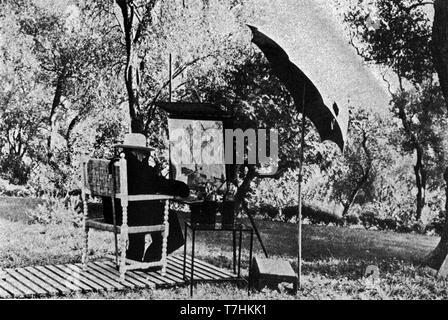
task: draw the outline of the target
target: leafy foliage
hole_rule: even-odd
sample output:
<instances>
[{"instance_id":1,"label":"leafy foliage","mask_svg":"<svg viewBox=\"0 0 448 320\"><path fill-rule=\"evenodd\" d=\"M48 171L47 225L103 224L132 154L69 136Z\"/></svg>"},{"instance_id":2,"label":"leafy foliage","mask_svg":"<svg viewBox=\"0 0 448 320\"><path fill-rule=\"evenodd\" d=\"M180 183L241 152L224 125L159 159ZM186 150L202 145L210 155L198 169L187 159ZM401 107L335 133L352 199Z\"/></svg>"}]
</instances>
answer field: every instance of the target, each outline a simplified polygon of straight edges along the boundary
<instances>
[{"instance_id":1,"label":"leafy foliage","mask_svg":"<svg viewBox=\"0 0 448 320\"><path fill-rule=\"evenodd\" d=\"M397 77L398 86L394 89L394 81L388 80L384 72L383 77L388 83L390 92L393 98L391 102L393 116L401 123L398 131L401 135L393 136L389 140L392 144L400 146L401 152L415 157L415 164L412 169L414 173L415 189L415 220L421 220L423 212L427 204L427 193L431 190L435 190L443 183L441 169L445 164L445 153L446 109L441 95L441 91L436 80L432 47L436 44L432 38L433 25L427 7L433 3L422 1L401 0L368 2L360 0L357 6L352 5L348 11L343 14L345 22L349 29L352 44L364 60L382 67ZM438 77L443 80L443 74Z\"/></svg>"},{"instance_id":2,"label":"leafy foliage","mask_svg":"<svg viewBox=\"0 0 448 320\"><path fill-rule=\"evenodd\" d=\"M444 162L446 150L446 117L443 106L444 103L441 94L440 88L436 86L428 85L420 89L412 89L408 91L403 91L393 96L392 107L392 112L397 119L401 119L402 123L399 128L400 137L392 137L392 143L398 144L405 153L413 153L417 145L423 149L422 161L428 172L429 184L440 183L439 177L444 168Z\"/></svg>"},{"instance_id":3,"label":"leafy foliage","mask_svg":"<svg viewBox=\"0 0 448 320\"><path fill-rule=\"evenodd\" d=\"M435 72L432 61L431 48L431 23L430 18L424 8L427 2L418 0L384 0L374 1L360 0L355 4L351 5L349 10L344 14L344 20L350 27L351 42L358 47L358 52L365 60L391 68L399 78L406 79L415 84L419 84L432 77Z\"/></svg>"},{"instance_id":4,"label":"leafy foliage","mask_svg":"<svg viewBox=\"0 0 448 320\"><path fill-rule=\"evenodd\" d=\"M346 215L351 205L357 203L365 203L374 201L375 186L374 183L380 173L391 164L392 160L391 150L384 145L387 140L387 136L393 129L387 121L379 115L362 109L353 110L349 130L349 139L344 154L344 159L327 167L333 183L333 191L332 198L341 202L344 207L344 215Z\"/></svg>"}]
</instances>

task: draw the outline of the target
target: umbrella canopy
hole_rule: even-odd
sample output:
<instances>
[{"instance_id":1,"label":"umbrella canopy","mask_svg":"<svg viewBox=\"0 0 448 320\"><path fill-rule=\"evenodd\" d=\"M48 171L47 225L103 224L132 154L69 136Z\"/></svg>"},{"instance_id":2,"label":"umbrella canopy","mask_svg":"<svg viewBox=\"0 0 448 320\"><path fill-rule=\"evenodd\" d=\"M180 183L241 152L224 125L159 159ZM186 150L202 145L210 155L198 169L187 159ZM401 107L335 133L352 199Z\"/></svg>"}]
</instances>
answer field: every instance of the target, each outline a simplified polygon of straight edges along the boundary
<instances>
[{"instance_id":1,"label":"umbrella canopy","mask_svg":"<svg viewBox=\"0 0 448 320\"><path fill-rule=\"evenodd\" d=\"M302 112L303 101L305 105L305 116L309 118L316 128L322 141L329 140L337 144L341 150L343 150L346 136L346 126L339 116L339 108L335 101L329 108L324 102L322 96L314 84L295 64L291 62L287 53L273 40L253 26L248 25L252 32L252 42L258 46L267 58L275 74L285 86L292 96L299 112Z\"/></svg>"}]
</instances>

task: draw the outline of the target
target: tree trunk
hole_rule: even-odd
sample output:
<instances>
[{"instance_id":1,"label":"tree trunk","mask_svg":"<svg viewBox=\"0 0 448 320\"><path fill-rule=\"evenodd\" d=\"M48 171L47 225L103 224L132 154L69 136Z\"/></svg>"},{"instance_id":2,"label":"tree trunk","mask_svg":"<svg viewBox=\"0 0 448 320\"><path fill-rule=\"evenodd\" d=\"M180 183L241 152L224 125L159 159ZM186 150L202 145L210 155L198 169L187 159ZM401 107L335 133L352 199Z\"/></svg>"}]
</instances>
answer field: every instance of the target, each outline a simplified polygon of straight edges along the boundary
<instances>
[{"instance_id":1,"label":"tree trunk","mask_svg":"<svg viewBox=\"0 0 448 320\"><path fill-rule=\"evenodd\" d=\"M431 267L438 270L440 268L448 253L448 220L446 216L448 212L448 169L447 167L444 174L445 186L445 194L446 198L445 207L445 223L443 231L440 242L434 250L430 253L426 259L426 264Z\"/></svg>"},{"instance_id":2,"label":"tree trunk","mask_svg":"<svg viewBox=\"0 0 448 320\"><path fill-rule=\"evenodd\" d=\"M115 0L121 11L123 19L123 27L126 50L126 66L124 74L126 89L127 88L129 112L132 132L143 133L145 131L142 111L140 108L140 73L142 71L136 49L141 42L142 35L152 23L152 11L159 0L148 0L143 4L138 5L131 0Z\"/></svg>"},{"instance_id":3,"label":"tree trunk","mask_svg":"<svg viewBox=\"0 0 448 320\"><path fill-rule=\"evenodd\" d=\"M448 111L448 0L435 0L434 5L435 12L434 19L432 39L433 41L433 59L436 70L438 74L440 83L444 97L445 105ZM448 221L447 217L448 213L448 168L445 169L444 179L446 184L445 221L445 225L440 242L434 250L429 255L426 260L426 262L431 268L439 269L448 253Z\"/></svg>"},{"instance_id":4,"label":"tree trunk","mask_svg":"<svg viewBox=\"0 0 448 320\"><path fill-rule=\"evenodd\" d=\"M243 180L242 184L239 186L235 196L235 210L238 211L243 201L247 194L247 193L250 189L250 185L253 180L256 176L256 170L254 166L248 166L248 171L246 175Z\"/></svg>"},{"instance_id":5,"label":"tree trunk","mask_svg":"<svg viewBox=\"0 0 448 320\"><path fill-rule=\"evenodd\" d=\"M349 196L349 197L345 203L343 204L343 208L342 217L346 217L346 214L347 216L349 210L355 201L356 198L358 194L361 189L367 182L370 174L371 168L371 164L369 161L368 166L360 180L358 180L354 189Z\"/></svg>"},{"instance_id":6,"label":"tree trunk","mask_svg":"<svg viewBox=\"0 0 448 320\"><path fill-rule=\"evenodd\" d=\"M368 166L360 180L358 180L354 189L349 196L347 200L343 205L343 209L342 216L344 217L347 215L350 208L353 204L355 201L358 194L361 189L367 182L370 174L371 168L371 164L369 161Z\"/></svg>"},{"instance_id":7,"label":"tree trunk","mask_svg":"<svg viewBox=\"0 0 448 320\"><path fill-rule=\"evenodd\" d=\"M404 129L413 146L417 155L416 163L414 167L414 172L417 190L416 201L416 211L415 215L417 220L420 220L421 216L425 203L426 179L426 172L423 165L423 155L424 151L417 137L412 130L411 126L405 111L404 106L399 106L399 117L401 120Z\"/></svg>"},{"instance_id":8,"label":"tree trunk","mask_svg":"<svg viewBox=\"0 0 448 320\"><path fill-rule=\"evenodd\" d=\"M346 202L344 203L343 204L343 208L342 217L346 217L349 211L355 200L358 193L364 184L365 183L361 182L359 183L358 183L354 190L350 195Z\"/></svg>"},{"instance_id":9,"label":"tree trunk","mask_svg":"<svg viewBox=\"0 0 448 320\"><path fill-rule=\"evenodd\" d=\"M53 126L53 119L56 112L58 106L60 105L62 96L65 74L64 76L64 72L63 75L59 76L57 82L50 112L48 120L49 130L49 135L47 139L47 160L50 162L52 158L51 145L52 139L51 141Z\"/></svg>"},{"instance_id":10,"label":"tree trunk","mask_svg":"<svg viewBox=\"0 0 448 320\"><path fill-rule=\"evenodd\" d=\"M66 160L65 158L66 165L71 165L72 159L71 155L72 153L72 147L71 134L73 131L75 127L79 122L81 118L82 117L78 114L72 119L69 125L65 135L66 145L67 143L67 147Z\"/></svg>"},{"instance_id":11,"label":"tree trunk","mask_svg":"<svg viewBox=\"0 0 448 320\"><path fill-rule=\"evenodd\" d=\"M416 219L417 221L421 219L422 212L425 205L426 181L426 173L424 169L422 158L422 153L423 153L422 149L419 145L416 149L417 149L417 159L415 167L414 165L414 170L416 181L417 190L417 194Z\"/></svg>"},{"instance_id":12,"label":"tree trunk","mask_svg":"<svg viewBox=\"0 0 448 320\"><path fill-rule=\"evenodd\" d=\"M128 61L127 73L125 77L125 81L128 95L128 100L129 112L131 123L131 131L137 133L143 133L143 121L138 117L136 112L139 108L139 96L138 91L136 87L135 79L136 71L132 65L129 65Z\"/></svg>"},{"instance_id":13,"label":"tree trunk","mask_svg":"<svg viewBox=\"0 0 448 320\"><path fill-rule=\"evenodd\" d=\"M347 200L343 205L344 208L342 214L343 218L347 215L350 208L353 204L358 194L361 189L367 182L369 178L372 167L372 157L367 145L367 139L368 139L366 131L363 130L363 137L361 145L367 158L366 169L361 168L363 172L362 177L357 181L354 190L350 194Z\"/></svg>"},{"instance_id":14,"label":"tree trunk","mask_svg":"<svg viewBox=\"0 0 448 320\"><path fill-rule=\"evenodd\" d=\"M135 15L134 6L126 0L116 0L117 5L120 7L123 19L123 27L126 49L126 58L127 56L124 78L128 96L128 101L129 113L131 124L131 132L142 133L143 131L143 121L136 115L139 108L139 96L137 80L137 75L138 71L135 66L135 43L134 34L135 28L134 23Z\"/></svg>"},{"instance_id":15,"label":"tree trunk","mask_svg":"<svg viewBox=\"0 0 448 320\"><path fill-rule=\"evenodd\" d=\"M448 108L448 0L435 0L434 5L435 13L432 33L433 55L433 60L439 79L443 94L444 95L447 108Z\"/></svg>"}]
</instances>

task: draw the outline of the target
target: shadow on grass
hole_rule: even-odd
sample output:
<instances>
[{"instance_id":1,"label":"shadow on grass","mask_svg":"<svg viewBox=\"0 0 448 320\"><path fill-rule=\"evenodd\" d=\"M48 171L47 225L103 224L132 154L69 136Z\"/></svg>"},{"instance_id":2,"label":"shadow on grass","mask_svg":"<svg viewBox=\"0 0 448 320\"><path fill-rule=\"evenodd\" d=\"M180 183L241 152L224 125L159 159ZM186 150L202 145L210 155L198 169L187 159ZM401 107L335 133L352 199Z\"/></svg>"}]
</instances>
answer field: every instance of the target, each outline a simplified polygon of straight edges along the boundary
<instances>
[{"instance_id":1,"label":"shadow on grass","mask_svg":"<svg viewBox=\"0 0 448 320\"><path fill-rule=\"evenodd\" d=\"M358 259L375 262L385 259L396 259L419 264L429 252L437 245L439 238L432 236L425 236L414 234L404 234L382 231L370 231L362 229L352 229L343 227L310 225L303 225L302 248L302 256L305 261L312 261L326 259L335 259L339 260ZM270 256L279 257L295 261L297 256L297 225L288 223L256 220L256 224L260 232L262 240ZM231 233L197 232L197 239L199 243L207 244L213 244L214 250L208 245L203 248L199 246L200 254L208 255L214 251L223 252L232 252L232 240ZM259 240L254 236L254 255L264 256ZM244 234L243 239L243 248L248 249L249 237ZM188 214L179 214L180 220L188 219ZM244 218L240 220L250 226L249 220ZM232 258L228 254L226 257Z\"/></svg>"},{"instance_id":2,"label":"shadow on grass","mask_svg":"<svg viewBox=\"0 0 448 320\"><path fill-rule=\"evenodd\" d=\"M435 299L448 297L448 282L435 278L426 268L421 268L411 263L420 261L438 242L439 238L410 234L404 234L312 225L303 225L303 288L296 297L273 291L254 293L250 299L391 299ZM76 228L70 224L54 224L48 225L30 224L22 213L27 207L31 209L35 202L21 199L10 199L0 202L0 268L16 267L32 265L57 264L80 262L83 243L82 228ZM290 261L294 268L297 269L297 230L295 225L277 222L257 221L262 238L270 256ZM231 270L233 266L232 241L232 233L197 232L196 256L212 264ZM93 294L88 298L106 298L189 299L188 288L181 287L165 290ZM230 285L222 285L200 284L194 296L198 299L247 299L246 290ZM91 232L90 241L92 260L114 252L113 239L111 233L100 232ZM377 265L380 270L380 282L372 288L364 276L365 269L370 264ZM242 274L247 275L249 244L248 236L243 236ZM258 240L254 237L254 255L264 256ZM189 216L182 213L178 215L182 223ZM183 247L175 253L182 254ZM245 218L242 222L249 223Z\"/></svg>"},{"instance_id":3,"label":"shadow on grass","mask_svg":"<svg viewBox=\"0 0 448 320\"><path fill-rule=\"evenodd\" d=\"M385 260L396 259L418 264L437 244L439 237L378 231L369 231L362 229L353 229L341 227L310 225L303 225L303 258L305 262L322 261L356 261L363 260L373 264ZM39 252L41 247L47 248L49 256L54 251L76 251L75 256L79 255L82 242L81 231L64 226L45 227L35 224L25 228L19 225L29 223L25 210L35 208L39 203L38 199L0 197L0 221L13 221L19 224L10 227L8 242L14 242L21 249L20 243L30 243L31 247L20 253L20 255L30 254L34 246ZM260 232L262 240L270 256L289 260L296 267L297 243L297 228L295 224L268 221L256 220L256 224ZM197 232L197 256L205 260L226 268L232 268L232 232ZM248 266L249 235L243 234L243 252L242 267ZM110 237L107 233L92 240L101 247L101 241L110 246ZM264 256L262 248L254 235L254 256ZM189 215L181 212L178 216L182 226L185 219L189 219ZM250 225L249 219L241 218L241 222ZM102 212L99 208L95 208L96 216ZM9 250L15 250L10 244ZM59 248L51 248L52 244Z\"/></svg>"}]
</instances>

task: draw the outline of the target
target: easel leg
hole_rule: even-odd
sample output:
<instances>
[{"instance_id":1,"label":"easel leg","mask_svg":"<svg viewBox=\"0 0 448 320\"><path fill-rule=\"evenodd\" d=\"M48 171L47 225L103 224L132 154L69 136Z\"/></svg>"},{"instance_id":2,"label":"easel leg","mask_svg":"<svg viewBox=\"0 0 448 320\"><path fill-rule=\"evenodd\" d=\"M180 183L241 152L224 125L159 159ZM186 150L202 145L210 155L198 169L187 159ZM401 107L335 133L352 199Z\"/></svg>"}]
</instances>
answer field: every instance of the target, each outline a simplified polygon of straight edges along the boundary
<instances>
[{"instance_id":1,"label":"easel leg","mask_svg":"<svg viewBox=\"0 0 448 320\"><path fill-rule=\"evenodd\" d=\"M236 246L236 230L234 230L232 231L233 241L233 272L236 273L236 257L237 259L236 254L237 249Z\"/></svg>"},{"instance_id":2,"label":"easel leg","mask_svg":"<svg viewBox=\"0 0 448 320\"><path fill-rule=\"evenodd\" d=\"M185 239L184 248L183 265L183 278L185 281L186 269L186 261L187 249L188 233L187 224L185 221L184 232Z\"/></svg>"},{"instance_id":3,"label":"easel leg","mask_svg":"<svg viewBox=\"0 0 448 320\"><path fill-rule=\"evenodd\" d=\"M253 247L253 230L251 230L250 233L250 242L249 257L249 261L248 280L248 295L250 295L251 286L252 282L252 265Z\"/></svg>"},{"instance_id":4,"label":"easel leg","mask_svg":"<svg viewBox=\"0 0 448 320\"><path fill-rule=\"evenodd\" d=\"M195 246L195 231L193 227L192 232L192 253L191 262L190 281L190 296L193 297L193 293L194 277L194 264Z\"/></svg>"},{"instance_id":5,"label":"easel leg","mask_svg":"<svg viewBox=\"0 0 448 320\"><path fill-rule=\"evenodd\" d=\"M238 278L240 278L241 274L241 260L242 242L242 228L240 225L239 236L239 245L238 262Z\"/></svg>"},{"instance_id":6,"label":"easel leg","mask_svg":"<svg viewBox=\"0 0 448 320\"><path fill-rule=\"evenodd\" d=\"M256 235L259 242L266 257L267 258L268 258L268 254L266 249L261 239L261 235L260 235L257 227L253 218L249 212L244 200L243 200L242 204L243 208L247 215L255 232Z\"/></svg>"}]
</instances>

